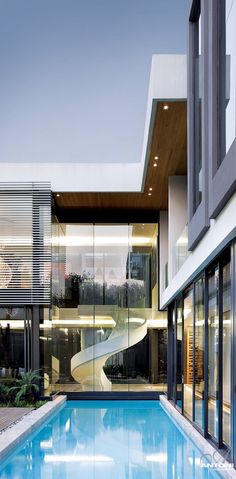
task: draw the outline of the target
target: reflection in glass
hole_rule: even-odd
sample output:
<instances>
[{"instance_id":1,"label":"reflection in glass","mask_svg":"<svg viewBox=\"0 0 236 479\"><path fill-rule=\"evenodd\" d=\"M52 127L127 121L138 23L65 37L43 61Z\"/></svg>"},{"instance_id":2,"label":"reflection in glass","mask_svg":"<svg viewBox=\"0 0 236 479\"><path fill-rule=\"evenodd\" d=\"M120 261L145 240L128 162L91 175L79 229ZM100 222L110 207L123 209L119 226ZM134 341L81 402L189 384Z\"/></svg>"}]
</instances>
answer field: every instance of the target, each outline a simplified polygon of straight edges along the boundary
<instances>
[{"instance_id":1,"label":"reflection in glass","mask_svg":"<svg viewBox=\"0 0 236 479\"><path fill-rule=\"evenodd\" d=\"M24 371L24 308L12 307L6 307L4 308L0 308L0 381L4 381L11 377L13 377Z\"/></svg>"},{"instance_id":2,"label":"reflection in glass","mask_svg":"<svg viewBox=\"0 0 236 479\"><path fill-rule=\"evenodd\" d=\"M176 333L177 337L177 352L176 350L177 355L176 362L177 362L176 367L177 378L176 376L177 397L176 400L178 405L181 410L182 408L182 373L183 375L182 368L182 349L183 345L182 338L182 328L183 324L182 317L182 299L178 299L177 302L177 329Z\"/></svg>"},{"instance_id":3,"label":"reflection in glass","mask_svg":"<svg viewBox=\"0 0 236 479\"><path fill-rule=\"evenodd\" d=\"M184 413L188 418L192 419L192 410L193 388L193 291L191 288L187 293L184 299Z\"/></svg>"},{"instance_id":4,"label":"reflection in glass","mask_svg":"<svg viewBox=\"0 0 236 479\"><path fill-rule=\"evenodd\" d=\"M194 413L195 419L196 424L202 429L204 428L204 347L205 329L204 312L204 279L200 278L195 284L195 363L194 361L195 366L194 370L195 388L194 394L195 400L195 409Z\"/></svg>"},{"instance_id":5,"label":"reflection in glass","mask_svg":"<svg viewBox=\"0 0 236 479\"><path fill-rule=\"evenodd\" d=\"M208 279L208 432L218 440L218 408L219 374L219 310L218 299L219 277L219 270L217 266L210 273Z\"/></svg>"},{"instance_id":6,"label":"reflection in glass","mask_svg":"<svg viewBox=\"0 0 236 479\"><path fill-rule=\"evenodd\" d=\"M230 417L231 411L231 342L231 332L232 328L231 323L231 280L230 261L223 266L223 363L222 367L223 375L223 440L227 445L231 445Z\"/></svg>"}]
</instances>

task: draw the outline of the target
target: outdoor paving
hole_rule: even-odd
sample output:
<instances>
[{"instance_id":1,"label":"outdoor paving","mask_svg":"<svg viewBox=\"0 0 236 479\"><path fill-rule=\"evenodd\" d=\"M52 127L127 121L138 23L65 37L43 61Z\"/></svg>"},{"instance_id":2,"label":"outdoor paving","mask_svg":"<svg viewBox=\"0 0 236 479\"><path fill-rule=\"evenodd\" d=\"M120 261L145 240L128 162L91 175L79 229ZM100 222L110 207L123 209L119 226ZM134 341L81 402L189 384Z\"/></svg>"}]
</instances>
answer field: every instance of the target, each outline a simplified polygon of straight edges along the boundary
<instances>
[{"instance_id":1,"label":"outdoor paving","mask_svg":"<svg viewBox=\"0 0 236 479\"><path fill-rule=\"evenodd\" d=\"M5 408L0 408L0 432L2 431L16 422L31 411L32 411L33 408L13 408L3 407Z\"/></svg>"}]
</instances>

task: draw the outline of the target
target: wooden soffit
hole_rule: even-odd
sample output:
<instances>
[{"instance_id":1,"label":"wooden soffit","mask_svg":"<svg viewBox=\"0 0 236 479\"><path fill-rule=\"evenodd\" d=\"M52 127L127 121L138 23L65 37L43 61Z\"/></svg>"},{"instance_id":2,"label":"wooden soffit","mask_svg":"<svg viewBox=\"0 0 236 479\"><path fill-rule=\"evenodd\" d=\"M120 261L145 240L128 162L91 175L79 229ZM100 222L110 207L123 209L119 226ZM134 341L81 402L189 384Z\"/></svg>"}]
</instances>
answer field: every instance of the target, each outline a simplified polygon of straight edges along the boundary
<instances>
[{"instance_id":1,"label":"wooden soffit","mask_svg":"<svg viewBox=\"0 0 236 479\"><path fill-rule=\"evenodd\" d=\"M60 192L54 192L55 208L58 213L63 213L64 218L67 211L72 210L86 211L93 210L98 211L102 209L107 211L114 210L120 211L125 210L132 211L134 210L146 212L156 212L167 209L168 205L168 177L176 175L187 175L187 102L181 101L156 102L154 106L154 119L149 146L150 153L146 156L147 158L145 176L143 183L143 191L139 192ZM167 104L168 108L164 108ZM158 157L157 161L154 157Z\"/></svg>"}]
</instances>

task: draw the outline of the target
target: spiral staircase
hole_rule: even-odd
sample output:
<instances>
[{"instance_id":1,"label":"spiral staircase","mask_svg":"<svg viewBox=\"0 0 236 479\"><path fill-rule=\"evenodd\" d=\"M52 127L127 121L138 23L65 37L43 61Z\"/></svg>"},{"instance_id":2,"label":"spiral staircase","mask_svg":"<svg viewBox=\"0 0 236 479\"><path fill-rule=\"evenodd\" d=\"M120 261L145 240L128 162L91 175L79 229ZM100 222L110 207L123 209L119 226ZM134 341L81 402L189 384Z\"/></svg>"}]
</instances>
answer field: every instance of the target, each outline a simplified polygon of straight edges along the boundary
<instances>
[{"instance_id":1,"label":"spiral staircase","mask_svg":"<svg viewBox=\"0 0 236 479\"><path fill-rule=\"evenodd\" d=\"M81 384L82 390L110 391L112 386L103 369L108 358L115 354L120 352L136 344L146 336L147 332L147 320L142 318L134 317L128 317L127 310L120 310L114 316L115 326L107 339L92 346L86 348L74 355L71 360L71 374L74 379Z\"/></svg>"}]
</instances>

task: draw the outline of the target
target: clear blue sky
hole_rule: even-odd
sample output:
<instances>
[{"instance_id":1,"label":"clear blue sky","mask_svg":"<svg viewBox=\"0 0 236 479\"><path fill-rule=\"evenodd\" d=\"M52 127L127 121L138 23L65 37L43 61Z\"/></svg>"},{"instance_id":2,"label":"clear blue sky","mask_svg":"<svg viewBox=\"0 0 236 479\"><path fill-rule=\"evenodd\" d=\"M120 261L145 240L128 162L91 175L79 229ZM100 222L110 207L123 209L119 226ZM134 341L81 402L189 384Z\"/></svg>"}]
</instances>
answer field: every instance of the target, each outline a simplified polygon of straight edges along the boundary
<instances>
[{"instance_id":1,"label":"clear blue sky","mask_svg":"<svg viewBox=\"0 0 236 479\"><path fill-rule=\"evenodd\" d=\"M151 58L152 53L185 53L187 40L187 18L190 4L189 0L0 0L0 161L15 162L49 161L96 162L140 162L141 156Z\"/></svg>"}]
</instances>

